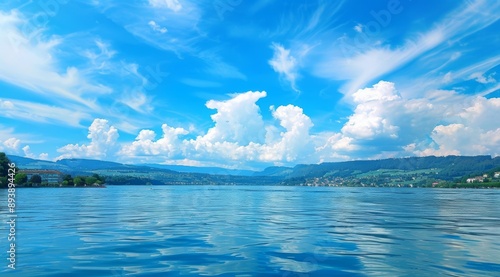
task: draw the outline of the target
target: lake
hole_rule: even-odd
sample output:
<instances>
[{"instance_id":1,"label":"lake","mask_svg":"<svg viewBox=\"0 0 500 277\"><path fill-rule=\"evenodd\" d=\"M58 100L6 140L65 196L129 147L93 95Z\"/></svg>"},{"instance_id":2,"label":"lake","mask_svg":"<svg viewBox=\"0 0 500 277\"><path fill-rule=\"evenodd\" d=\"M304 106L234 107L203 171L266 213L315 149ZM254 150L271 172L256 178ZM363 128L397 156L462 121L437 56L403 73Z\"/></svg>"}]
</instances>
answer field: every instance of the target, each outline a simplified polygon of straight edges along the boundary
<instances>
[{"instance_id":1,"label":"lake","mask_svg":"<svg viewBox=\"0 0 500 277\"><path fill-rule=\"evenodd\" d=\"M16 270L7 269L8 233L7 190L0 190L2 224L0 230L2 234L2 276L267 276L500 276L500 190L485 190L385 188L274 187L266 186L110 186L106 188L24 188L16 190L17 209L16 230Z\"/></svg>"}]
</instances>

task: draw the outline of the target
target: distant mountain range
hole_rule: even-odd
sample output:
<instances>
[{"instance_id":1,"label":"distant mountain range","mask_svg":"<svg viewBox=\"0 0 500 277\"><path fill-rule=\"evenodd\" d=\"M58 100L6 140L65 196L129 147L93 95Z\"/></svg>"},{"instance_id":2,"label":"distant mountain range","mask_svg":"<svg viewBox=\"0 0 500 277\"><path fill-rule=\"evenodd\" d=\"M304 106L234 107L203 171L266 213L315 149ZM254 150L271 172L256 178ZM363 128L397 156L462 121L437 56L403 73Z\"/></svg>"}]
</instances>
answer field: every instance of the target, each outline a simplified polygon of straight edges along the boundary
<instances>
[{"instance_id":1,"label":"distant mountain range","mask_svg":"<svg viewBox=\"0 0 500 277\"><path fill-rule=\"evenodd\" d=\"M152 164L129 165L106 161L83 159L65 159L55 162L32 159L13 155L9 155L9 159L14 162L21 169L47 169L58 170L64 173L74 175L89 175L95 173L108 177L109 182L119 184L141 184L145 183L160 184L202 184L206 183L219 184L268 184L285 183L289 180L331 177L337 177L342 178L362 175L382 170L410 171L427 170L433 169L433 178L448 181L465 176L476 174L500 167L500 157L493 158L489 156L456 156L438 157L432 156L424 157L397 158L378 160L365 160L302 165L298 165L294 167L269 167L262 171L236 170L213 167L198 167Z\"/></svg>"},{"instance_id":2,"label":"distant mountain range","mask_svg":"<svg viewBox=\"0 0 500 277\"><path fill-rule=\"evenodd\" d=\"M80 175L91 174L95 170L105 169L122 170L147 169L144 167L122 164L114 162L96 160L86 159L63 159L56 162L42 160L38 160L29 158L12 155L8 155L9 159L15 163L19 169L41 169L58 170L64 173L75 175Z\"/></svg>"},{"instance_id":3,"label":"distant mountain range","mask_svg":"<svg viewBox=\"0 0 500 277\"><path fill-rule=\"evenodd\" d=\"M255 171L247 170L229 169L217 167L197 167L193 166L175 165L151 164L140 164L140 166L144 166L154 168L173 170L173 171L189 173L202 173L216 175L225 175L248 176L254 176L259 172Z\"/></svg>"},{"instance_id":4,"label":"distant mountain range","mask_svg":"<svg viewBox=\"0 0 500 277\"><path fill-rule=\"evenodd\" d=\"M55 162L42 160L38 160L14 155L9 155L9 159L16 163L21 169L49 169L58 170L70 174L78 174L90 172L97 170L109 169L118 170L131 170L136 169L144 170L151 169L158 170L156 169L188 173L202 173L216 175L252 176L258 173L257 171L231 169L227 169L218 167L200 167L176 165L150 164L146 164L130 165L113 162L87 159L63 159Z\"/></svg>"},{"instance_id":5,"label":"distant mountain range","mask_svg":"<svg viewBox=\"0 0 500 277\"><path fill-rule=\"evenodd\" d=\"M148 164L130 165L113 162L96 160L82 159L64 159L54 162L27 158L13 155L9 155L9 159L15 163L19 169L40 169L59 170L65 174L69 174L73 176L82 176L91 175L95 173L106 177L107 184L127 184L131 185L148 184L162 185L163 184L176 184L180 185L197 184L206 184L245 185L255 184L257 181L261 184L275 184L280 180L273 177L260 176L259 172L246 170L236 170L213 167L196 167L154 164ZM259 176L258 181L254 176Z\"/></svg>"},{"instance_id":6,"label":"distant mountain range","mask_svg":"<svg viewBox=\"0 0 500 277\"><path fill-rule=\"evenodd\" d=\"M396 158L377 160L366 160L326 163L307 165L296 165L291 172L287 168L281 170L286 173L286 178L292 178L303 177L307 178L318 177L322 177L326 175L345 176L349 176L353 174L365 173L378 170L387 169L410 171L430 169L435 169L437 173L435 177L440 179L447 180L490 170L495 168L500 167L500 157L493 158L484 154L483 156L455 156L437 157L433 156L421 157ZM279 175L279 172L274 173Z\"/></svg>"},{"instance_id":7,"label":"distant mountain range","mask_svg":"<svg viewBox=\"0 0 500 277\"><path fill-rule=\"evenodd\" d=\"M292 170L291 168L281 167L270 167L261 172L257 171L248 170L230 169L218 167L202 167L178 165L150 164L144 164L130 165L113 162L87 159L63 159L55 162L42 160L38 160L14 155L9 155L10 160L11 160L17 164L19 168L26 169L49 169L58 170L70 174L83 174L97 170L102 170L106 169L115 170L151 170L155 171L160 170L173 171L181 173L196 173L216 175L252 176L273 176L272 170L279 170L278 175L283 175L283 173L288 172L284 169Z\"/></svg>"}]
</instances>

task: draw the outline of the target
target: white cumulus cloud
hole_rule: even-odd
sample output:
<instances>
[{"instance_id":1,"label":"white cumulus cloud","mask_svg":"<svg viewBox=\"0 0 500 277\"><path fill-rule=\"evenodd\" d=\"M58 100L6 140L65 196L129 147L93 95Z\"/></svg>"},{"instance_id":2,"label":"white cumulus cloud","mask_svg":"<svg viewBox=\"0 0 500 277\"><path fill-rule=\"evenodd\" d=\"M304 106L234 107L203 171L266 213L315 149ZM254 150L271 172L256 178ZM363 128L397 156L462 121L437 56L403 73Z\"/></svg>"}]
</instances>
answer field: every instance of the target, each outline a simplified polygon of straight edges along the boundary
<instances>
[{"instance_id":1,"label":"white cumulus cloud","mask_svg":"<svg viewBox=\"0 0 500 277\"><path fill-rule=\"evenodd\" d=\"M21 144L21 140L13 137L8 139L7 139L2 143L8 151L9 150L14 151L18 151Z\"/></svg>"},{"instance_id":2,"label":"white cumulus cloud","mask_svg":"<svg viewBox=\"0 0 500 277\"><path fill-rule=\"evenodd\" d=\"M154 31L162 33L162 34L167 32L168 31L167 28L163 27L162 27L157 23L154 21L152 20L148 22L148 24L152 29Z\"/></svg>"},{"instance_id":3,"label":"white cumulus cloud","mask_svg":"<svg viewBox=\"0 0 500 277\"><path fill-rule=\"evenodd\" d=\"M48 160L49 160L48 153L42 153L38 155L38 158L33 152L32 154L31 148L29 145L25 145L22 149L25 157L33 159Z\"/></svg>"},{"instance_id":4,"label":"white cumulus cloud","mask_svg":"<svg viewBox=\"0 0 500 277\"><path fill-rule=\"evenodd\" d=\"M286 131L280 133L280 138L277 142L266 145L262 148L260 159L263 161L284 161L291 162L300 158L304 158L312 154L313 148L312 142L309 131L313 124L310 118L304 114L302 108L292 105L288 105L286 106L281 106L273 111L273 117L281 122L279 123Z\"/></svg>"},{"instance_id":5,"label":"white cumulus cloud","mask_svg":"<svg viewBox=\"0 0 500 277\"><path fill-rule=\"evenodd\" d=\"M156 133L151 130L141 130L135 141L130 144L127 144L123 146L120 152L121 155L130 156L130 157L148 155L161 155L164 157L172 157L180 152L182 143L179 136L188 134L188 131L182 128L175 128L171 127L163 123L162 128L163 134L161 138L155 141Z\"/></svg>"},{"instance_id":6,"label":"white cumulus cloud","mask_svg":"<svg viewBox=\"0 0 500 277\"><path fill-rule=\"evenodd\" d=\"M355 25L353 29L357 32L360 33L363 31L363 25L359 23L360 24Z\"/></svg>"},{"instance_id":7,"label":"white cumulus cloud","mask_svg":"<svg viewBox=\"0 0 500 277\"><path fill-rule=\"evenodd\" d=\"M27 145L22 148L22 149L24 153L25 157L30 158L35 158L35 155L32 153L29 145Z\"/></svg>"},{"instance_id":8,"label":"white cumulus cloud","mask_svg":"<svg viewBox=\"0 0 500 277\"><path fill-rule=\"evenodd\" d=\"M367 158L384 153L389 156L414 155L422 156L429 155L470 155L485 154L498 155L500 147L498 135L500 131L500 124L495 116L500 113L500 99L477 96L460 95L454 91L447 91L439 90L428 92L425 97L406 99L397 90L394 83L384 81L380 81L372 87L361 89L352 94L353 101L355 105L354 110L342 128L340 133L326 134L317 134L319 139L316 150L320 156L326 158L330 157L347 156L351 158Z\"/></svg>"},{"instance_id":9,"label":"white cumulus cloud","mask_svg":"<svg viewBox=\"0 0 500 277\"><path fill-rule=\"evenodd\" d=\"M77 144L69 144L58 149L58 152L63 153L57 159L85 157L100 159L107 157L108 152L114 147L119 136L118 131L114 126L110 126L107 120L98 118L93 121L88 130L89 130L87 138L90 139L90 143L81 145Z\"/></svg>"},{"instance_id":10,"label":"white cumulus cloud","mask_svg":"<svg viewBox=\"0 0 500 277\"><path fill-rule=\"evenodd\" d=\"M196 137L187 130L194 130L189 127L173 127L163 123L161 136L151 129L144 129L138 132L134 141L122 143L118 152L111 152L118 136L118 131L104 119L96 119L89 128L89 144L70 144L59 149L63 157L88 157L101 158L113 153L122 161L147 161L173 164L177 163L220 166L236 168L259 164L291 165L297 163L315 163L325 161L392 157L414 155L472 155L483 154L500 155L500 125L495 117L500 113L500 98L486 98L482 96L461 95L453 91L429 91L425 97L407 99L399 93L394 83L381 81L370 87L353 92L353 111L339 132L325 131L311 134L313 122L301 107L293 105L270 106L272 119L264 120L258 101L266 96L267 92L251 91L230 95L229 100L211 100L206 103L206 107L215 111L211 117L214 124Z\"/></svg>"},{"instance_id":11,"label":"white cumulus cloud","mask_svg":"<svg viewBox=\"0 0 500 277\"><path fill-rule=\"evenodd\" d=\"M215 142L220 141L234 142L244 146L250 142L262 142L264 138L264 123L260 113L260 109L256 102L267 95L266 91L258 92L248 92L234 95L230 100L222 101L211 100L206 103L207 108L216 110L217 112L211 116L215 126L209 129L206 135L198 139L201 141Z\"/></svg>"},{"instance_id":12,"label":"white cumulus cloud","mask_svg":"<svg viewBox=\"0 0 500 277\"><path fill-rule=\"evenodd\" d=\"M350 116L348 121L342 129L342 132L347 135L355 138L366 139L372 139L378 136L398 137L399 128L392 123L388 112L390 107L397 103L401 98L399 94L396 90L394 84L389 82L381 81L370 88L361 89L353 94L354 101L357 105L353 115Z\"/></svg>"},{"instance_id":13,"label":"white cumulus cloud","mask_svg":"<svg viewBox=\"0 0 500 277\"><path fill-rule=\"evenodd\" d=\"M424 149L413 152L418 155L444 155L448 154L461 155L474 155L483 154L500 155L500 124L497 117L500 112L500 98L492 98L488 99L480 96L474 98L454 119L454 123L446 125L439 125L434 128L431 134L433 142Z\"/></svg>"},{"instance_id":14,"label":"white cumulus cloud","mask_svg":"<svg viewBox=\"0 0 500 277\"><path fill-rule=\"evenodd\" d=\"M180 137L189 133L183 128L174 128L164 124L162 128L164 133L161 139L155 140L156 132L147 129L140 131L134 142L123 145L119 154L125 157L137 157L156 156L156 161L163 161L173 158L182 161L193 161L214 163L233 166L250 162L274 162L278 163L302 160L314 153L314 148L309 131L313 124L311 120L300 107L290 105L271 108L273 117L278 125L264 122L257 101L266 96L266 92L249 92L233 94L229 100L219 101L211 100L206 103L207 108L213 109L217 112L211 116L215 126L208 129L205 134L189 139Z\"/></svg>"}]
</instances>

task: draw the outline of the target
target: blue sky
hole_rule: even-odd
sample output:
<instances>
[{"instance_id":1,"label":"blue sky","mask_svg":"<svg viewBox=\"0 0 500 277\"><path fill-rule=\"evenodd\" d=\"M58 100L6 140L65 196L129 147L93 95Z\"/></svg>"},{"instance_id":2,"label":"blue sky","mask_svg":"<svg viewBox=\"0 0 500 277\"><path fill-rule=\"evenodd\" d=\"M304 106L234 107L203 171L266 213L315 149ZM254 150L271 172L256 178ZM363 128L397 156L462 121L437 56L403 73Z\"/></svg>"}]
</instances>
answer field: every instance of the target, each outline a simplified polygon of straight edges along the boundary
<instances>
[{"instance_id":1,"label":"blue sky","mask_svg":"<svg viewBox=\"0 0 500 277\"><path fill-rule=\"evenodd\" d=\"M500 155L500 72L500 1L448 0L434 2L403 0L365 1L321 1L223 0L209 1L165 0L123 1L35 1L2 1L0 8L0 151L39 159L86 158L132 163L154 162L159 163L255 169L276 165L397 157L438 155Z\"/></svg>"}]
</instances>

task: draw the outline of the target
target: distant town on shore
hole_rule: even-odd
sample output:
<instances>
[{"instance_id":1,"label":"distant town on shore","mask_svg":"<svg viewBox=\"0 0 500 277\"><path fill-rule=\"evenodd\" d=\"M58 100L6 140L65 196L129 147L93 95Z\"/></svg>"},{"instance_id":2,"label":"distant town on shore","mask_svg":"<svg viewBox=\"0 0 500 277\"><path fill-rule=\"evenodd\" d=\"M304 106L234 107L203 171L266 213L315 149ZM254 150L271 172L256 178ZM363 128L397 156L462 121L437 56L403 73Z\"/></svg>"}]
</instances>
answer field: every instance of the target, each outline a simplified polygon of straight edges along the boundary
<instances>
[{"instance_id":1,"label":"distant town on shore","mask_svg":"<svg viewBox=\"0 0 500 277\"><path fill-rule=\"evenodd\" d=\"M17 187L104 187L108 185L268 185L301 186L356 187L406 187L415 188L419 187L440 188L500 188L500 157L480 156L414 157L325 163L306 165L298 165L294 167L269 167L261 171L235 170L220 168L213 168L160 165L156 164L128 165L113 162L83 159L66 159L55 162L33 159L12 155L8 156L0 151L0 187L7 187L10 178ZM8 170L9 164L15 164L16 172L15 176L9 175Z\"/></svg>"}]
</instances>

